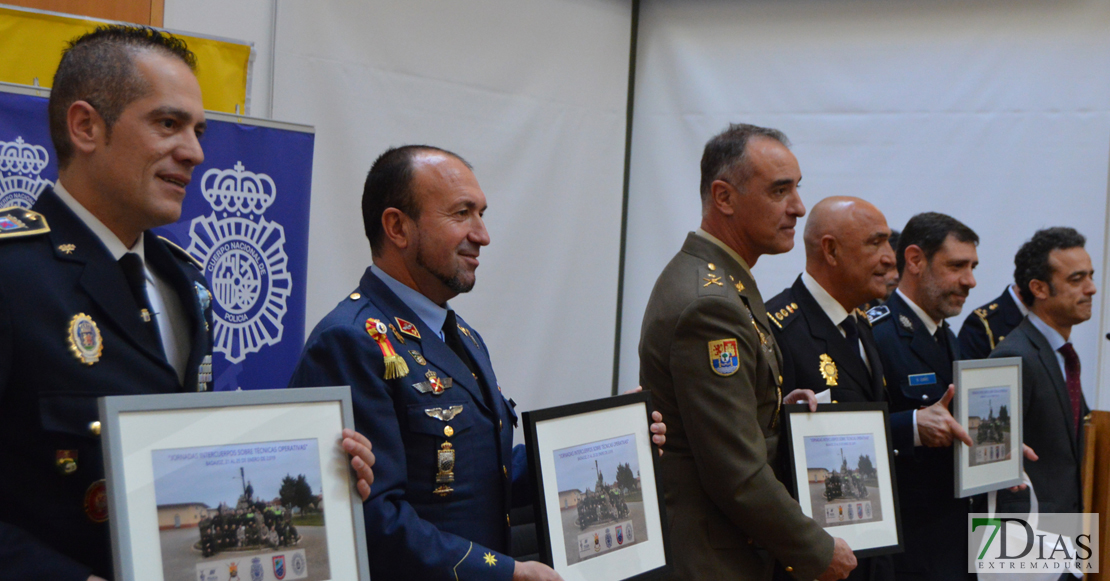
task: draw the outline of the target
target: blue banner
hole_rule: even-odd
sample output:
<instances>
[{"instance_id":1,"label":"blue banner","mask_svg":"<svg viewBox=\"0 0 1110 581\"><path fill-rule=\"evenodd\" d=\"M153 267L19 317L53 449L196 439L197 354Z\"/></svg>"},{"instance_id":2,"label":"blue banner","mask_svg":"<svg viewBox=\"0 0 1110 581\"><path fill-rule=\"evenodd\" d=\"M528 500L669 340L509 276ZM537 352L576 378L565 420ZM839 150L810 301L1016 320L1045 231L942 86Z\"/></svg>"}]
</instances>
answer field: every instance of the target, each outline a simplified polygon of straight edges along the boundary
<instances>
[{"instance_id":1,"label":"blue banner","mask_svg":"<svg viewBox=\"0 0 1110 581\"><path fill-rule=\"evenodd\" d=\"M179 222L155 230L184 249L202 264L213 294L213 388L217 390L285 388L304 343L308 232L314 135L310 128L208 113L208 129L202 141L206 161L194 169ZM46 96L6 92L0 86L0 208L10 206L30 207L39 194L57 178L57 166L47 123ZM43 89L23 92L49 94Z\"/></svg>"}]
</instances>

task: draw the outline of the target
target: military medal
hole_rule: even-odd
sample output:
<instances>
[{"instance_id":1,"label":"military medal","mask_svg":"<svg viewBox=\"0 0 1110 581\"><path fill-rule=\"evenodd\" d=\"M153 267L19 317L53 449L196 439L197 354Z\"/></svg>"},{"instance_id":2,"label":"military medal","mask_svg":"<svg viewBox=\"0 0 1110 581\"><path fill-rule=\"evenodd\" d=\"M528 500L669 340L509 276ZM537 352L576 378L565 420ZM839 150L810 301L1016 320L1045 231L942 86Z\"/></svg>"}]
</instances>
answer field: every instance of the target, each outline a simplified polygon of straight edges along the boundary
<instances>
[{"instance_id":1,"label":"military medal","mask_svg":"<svg viewBox=\"0 0 1110 581\"><path fill-rule=\"evenodd\" d=\"M395 351L387 335L387 328L385 323L373 318L367 318L365 325L366 331L377 343L383 354L385 369L384 379L389 379L403 377L410 372L405 361Z\"/></svg>"},{"instance_id":2,"label":"military medal","mask_svg":"<svg viewBox=\"0 0 1110 581\"><path fill-rule=\"evenodd\" d=\"M829 355L826 353L819 356L819 370L822 376L825 380L827 386L838 386L838 371L835 363Z\"/></svg>"},{"instance_id":3,"label":"military medal","mask_svg":"<svg viewBox=\"0 0 1110 581\"><path fill-rule=\"evenodd\" d=\"M455 465L455 452L452 445L448 442L444 442L441 447L437 452L437 463L438 471L436 477L436 482L439 486L433 492L441 497L445 497L454 490L448 484L453 483L455 478L453 470Z\"/></svg>"},{"instance_id":4,"label":"military medal","mask_svg":"<svg viewBox=\"0 0 1110 581\"><path fill-rule=\"evenodd\" d=\"M212 360L211 355L205 355L198 367L197 382L197 391L208 391L208 387L212 380Z\"/></svg>"},{"instance_id":5,"label":"military medal","mask_svg":"<svg viewBox=\"0 0 1110 581\"><path fill-rule=\"evenodd\" d=\"M427 362L420 352L413 350L408 350L409 353L417 364L424 366L426 366Z\"/></svg>"},{"instance_id":6,"label":"military medal","mask_svg":"<svg viewBox=\"0 0 1110 581\"><path fill-rule=\"evenodd\" d=\"M475 345L475 346L481 348L476 338L474 337L469 329L461 327L460 324L458 327L460 331L468 337Z\"/></svg>"},{"instance_id":7,"label":"military medal","mask_svg":"<svg viewBox=\"0 0 1110 581\"><path fill-rule=\"evenodd\" d=\"M67 337L69 344L70 350L83 364L92 365L100 359L103 348L102 336L96 324L91 317L83 313L79 313L71 319Z\"/></svg>"},{"instance_id":8,"label":"military medal","mask_svg":"<svg viewBox=\"0 0 1110 581\"><path fill-rule=\"evenodd\" d=\"M84 509L87 516L92 522L99 523L105 522L108 518L108 502L106 493L105 480L101 479L91 484L85 493L84 502Z\"/></svg>"}]
</instances>

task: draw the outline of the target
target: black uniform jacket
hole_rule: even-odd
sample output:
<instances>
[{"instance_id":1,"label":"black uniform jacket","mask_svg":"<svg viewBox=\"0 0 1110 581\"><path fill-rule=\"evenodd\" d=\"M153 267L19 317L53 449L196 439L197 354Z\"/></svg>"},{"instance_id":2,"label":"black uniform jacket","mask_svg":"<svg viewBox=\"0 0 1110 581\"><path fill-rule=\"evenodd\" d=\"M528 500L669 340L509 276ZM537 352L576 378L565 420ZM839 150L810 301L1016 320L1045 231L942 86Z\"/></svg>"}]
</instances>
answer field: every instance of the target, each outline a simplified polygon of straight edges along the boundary
<instances>
[{"instance_id":1,"label":"black uniform jacket","mask_svg":"<svg viewBox=\"0 0 1110 581\"><path fill-rule=\"evenodd\" d=\"M178 292L192 340L184 386L158 346L152 344L122 270L97 237L65 205L51 190L46 190L33 208L49 224L50 232L14 237L0 236L0 422L0 466L5 467L0 488L0 580L85 581L91 573L112 579L101 442L89 425L98 420L98 396L197 391L199 367L211 348L207 330L210 320L208 294L202 274L179 249L172 249L149 232L144 237L146 262Z\"/></svg>"},{"instance_id":2,"label":"black uniform jacket","mask_svg":"<svg viewBox=\"0 0 1110 581\"><path fill-rule=\"evenodd\" d=\"M962 359L985 359L1011 331L1020 324L1024 316L1012 297L1008 286L1000 296L989 303L974 310L965 320L959 332L960 352Z\"/></svg>"},{"instance_id":3,"label":"black uniform jacket","mask_svg":"<svg viewBox=\"0 0 1110 581\"><path fill-rule=\"evenodd\" d=\"M946 326L948 354L897 291L886 303L869 311L874 335L880 353L892 414L892 435L897 452L895 463L899 501L906 552L894 556L897 579L962 579L966 577L966 521L968 501L955 498L953 448L913 447L912 441L906 445L904 438L912 438L912 411L939 402L953 379L953 361L959 358L956 336ZM898 426L910 422L909 431Z\"/></svg>"}]
</instances>

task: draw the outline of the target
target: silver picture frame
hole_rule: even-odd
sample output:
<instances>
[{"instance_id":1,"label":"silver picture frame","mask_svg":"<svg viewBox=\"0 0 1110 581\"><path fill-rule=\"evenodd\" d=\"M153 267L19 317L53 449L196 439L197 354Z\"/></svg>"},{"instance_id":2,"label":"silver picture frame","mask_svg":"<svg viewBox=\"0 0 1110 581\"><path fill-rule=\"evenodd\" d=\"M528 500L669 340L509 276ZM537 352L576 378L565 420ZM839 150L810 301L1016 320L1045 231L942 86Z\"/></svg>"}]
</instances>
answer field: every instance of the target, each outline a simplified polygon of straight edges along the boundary
<instances>
[{"instance_id":1,"label":"silver picture frame","mask_svg":"<svg viewBox=\"0 0 1110 581\"><path fill-rule=\"evenodd\" d=\"M329 580L370 580L362 506L348 458L340 443L342 429L354 427L350 387L335 387L101 397L99 401L113 560L116 581L154 581L246 579ZM300 479L308 489L297 502L285 501ZM214 531L220 523L230 534Z\"/></svg>"},{"instance_id":2,"label":"silver picture frame","mask_svg":"<svg viewBox=\"0 0 1110 581\"><path fill-rule=\"evenodd\" d=\"M968 431L974 444L970 447L954 441L955 497L963 498L986 492L1007 488L1021 484L1023 467L1022 439L1022 359L1017 357L959 361L953 363L956 392L952 402L954 419Z\"/></svg>"}]
</instances>

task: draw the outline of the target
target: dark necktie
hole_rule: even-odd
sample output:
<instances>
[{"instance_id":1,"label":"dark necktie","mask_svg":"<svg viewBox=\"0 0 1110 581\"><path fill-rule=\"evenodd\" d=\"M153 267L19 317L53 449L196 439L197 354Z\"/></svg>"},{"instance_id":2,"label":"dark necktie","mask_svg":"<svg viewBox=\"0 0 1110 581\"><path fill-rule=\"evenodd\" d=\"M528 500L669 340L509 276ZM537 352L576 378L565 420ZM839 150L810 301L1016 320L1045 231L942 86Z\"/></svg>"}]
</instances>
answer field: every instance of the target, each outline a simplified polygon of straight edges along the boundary
<instances>
[{"instance_id":1,"label":"dark necktie","mask_svg":"<svg viewBox=\"0 0 1110 581\"><path fill-rule=\"evenodd\" d=\"M454 310L447 310L447 315L442 329L444 336L444 341L448 346L459 358L474 375L475 372L474 364L466 350L462 342L459 332L456 316Z\"/></svg>"},{"instance_id":2,"label":"dark necktie","mask_svg":"<svg viewBox=\"0 0 1110 581\"><path fill-rule=\"evenodd\" d=\"M950 364L952 359L948 336L946 323L942 322L937 328L934 336L944 355L946 361Z\"/></svg>"},{"instance_id":3,"label":"dark necktie","mask_svg":"<svg viewBox=\"0 0 1110 581\"><path fill-rule=\"evenodd\" d=\"M1081 368L1079 358L1070 341L1057 350L1063 356L1065 363L1066 386L1070 400L1073 419L1073 430L1078 431L1082 394L1081 389L1080 374Z\"/></svg>"},{"instance_id":4,"label":"dark necktie","mask_svg":"<svg viewBox=\"0 0 1110 581\"><path fill-rule=\"evenodd\" d=\"M854 354L859 352L859 333L853 316L850 315L842 321L839 326L845 332L845 337L853 349Z\"/></svg>"},{"instance_id":5,"label":"dark necktie","mask_svg":"<svg viewBox=\"0 0 1110 581\"><path fill-rule=\"evenodd\" d=\"M158 351L163 351L161 339L156 317L151 306L146 290L146 279L141 258L136 253L125 253L118 262L122 269L133 296L140 309L140 315L149 334L148 338Z\"/></svg>"}]
</instances>

